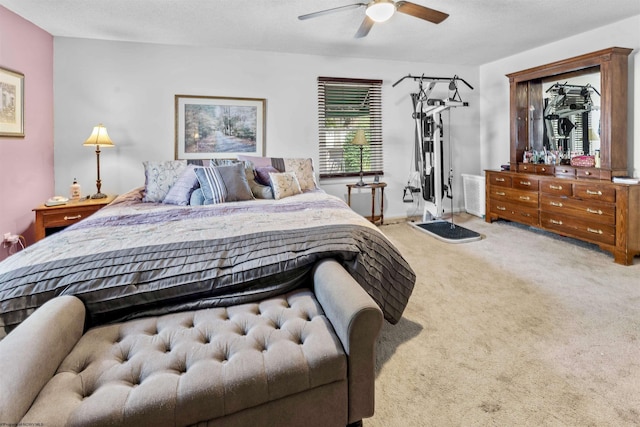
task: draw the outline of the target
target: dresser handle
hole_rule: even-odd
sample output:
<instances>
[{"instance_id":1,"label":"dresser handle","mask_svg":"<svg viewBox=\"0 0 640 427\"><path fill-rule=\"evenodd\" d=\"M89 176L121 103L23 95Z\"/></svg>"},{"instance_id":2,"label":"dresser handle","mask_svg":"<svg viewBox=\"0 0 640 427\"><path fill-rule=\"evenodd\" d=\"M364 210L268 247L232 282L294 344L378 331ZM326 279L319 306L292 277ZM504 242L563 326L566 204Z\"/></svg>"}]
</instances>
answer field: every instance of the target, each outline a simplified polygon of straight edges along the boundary
<instances>
[{"instance_id":1,"label":"dresser handle","mask_svg":"<svg viewBox=\"0 0 640 427\"><path fill-rule=\"evenodd\" d=\"M563 222L558 220L550 219L549 222L556 225L562 225L563 223Z\"/></svg>"},{"instance_id":2,"label":"dresser handle","mask_svg":"<svg viewBox=\"0 0 640 427\"><path fill-rule=\"evenodd\" d=\"M602 191L596 191L588 190L587 188L586 192L587 194L592 195L596 195L600 196L602 195Z\"/></svg>"},{"instance_id":3,"label":"dresser handle","mask_svg":"<svg viewBox=\"0 0 640 427\"><path fill-rule=\"evenodd\" d=\"M527 217L531 217L531 214L527 213L521 213L521 215Z\"/></svg>"},{"instance_id":4,"label":"dresser handle","mask_svg":"<svg viewBox=\"0 0 640 427\"><path fill-rule=\"evenodd\" d=\"M552 202L554 201L550 202L551 207L552 206L559 207L563 207L563 204L560 202Z\"/></svg>"},{"instance_id":5,"label":"dresser handle","mask_svg":"<svg viewBox=\"0 0 640 427\"><path fill-rule=\"evenodd\" d=\"M506 194L505 192L497 191L494 193L499 196L505 196Z\"/></svg>"},{"instance_id":6,"label":"dresser handle","mask_svg":"<svg viewBox=\"0 0 640 427\"><path fill-rule=\"evenodd\" d=\"M564 188L560 185L550 185L549 188L553 190L561 190Z\"/></svg>"},{"instance_id":7,"label":"dresser handle","mask_svg":"<svg viewBox=\"0 0 640 427\"><path fill-rule=\"evenodd\" d=\"M503 178L496 178L496 180L495 178L496 182L505 182L505 179Z\"/></svg>"},{"instance_id":8,"label":"dresser handle","mask_svg":"<svg viewBox=\"0 0 640 427\"><path fill-rule=\"evenodd\" d=\"M563 168L562 173L569 173L569 170L565 169L564 170Z\"/></svg>"},{"instance_id":9,"label":"dresser handle","mask_svg":"<svg viewBox=\"0 0 640 427\"><path fill-rule=\"evenodd\" d=\"M591 172L587 171L585 171L585 175L589 176L590 174L591 176Z\"/></svg>"},{"instance_id":10,"label":"dresser handle","mask_svg":"<svg viewBox=\"0 0 640 427\"><path fill-rule=\"evenodd\" d=\"M64 220L66 221L79 219L82 218L82 215L78 214L80 215L70 216L64 216Z\"/></svg>"},{"instance_id":11,"label":"dresser handle","mask_svg":"<svg viewBox=\"0 0 640 427\"><path fill-rule=\"evenodd\" d=\"M541 168L541 171L544 172L546 171L546 168Z\"/></svg>"},{"instance_id":12,"label":"dresser handle","mask_svg":"<svg viewBox=\"0 0 640 427\"><path fill-rule=\"evenodd\" d=\"M506 211L506 207L498 206L496 206L496 210L497 209L501 211Z\"/></svg>"},{"instance_id":13,"label":"dresser handle","mask_svg":"<svg viewBox=\"0 0 640 427\"><path fill-rule=\"evenodd\" d=\"M599 209L598 210L590 209L592 208L587 208L586 210L588 213L602 215L603 213L603 211Z\"/></svg>"},{"instance_id":14,"label":"dresser handle","mask_svg":"<svg viewBox=\"0 0 640 427\"><path fill-rule=\"evenodd\" d=\"M519 199L522 200L528 200L526 201L530 200L530 197L528 196L520 196Z\"/></svg>"},{"instance_id":15,"label":"dresser handle","mask_svg":"<svg viewBox=\"0 0 640 427\"><path fill-rule=\"evenodd\" d=\"M603 231L599 229L597 230L591 228L587 228L587 231L591 233L598 234L603 234Z\"/></svg>"},{"instance_id":16,"label":"dresser handle","mask_svg":"<svg viewBox=\"0 0 640 427\"><path fill-rule=\"evenodd\" d=\"M531 186L531 182L529 181L520 181L520 184L523 185L527 186Z\"/></svg>"}]
</instances>

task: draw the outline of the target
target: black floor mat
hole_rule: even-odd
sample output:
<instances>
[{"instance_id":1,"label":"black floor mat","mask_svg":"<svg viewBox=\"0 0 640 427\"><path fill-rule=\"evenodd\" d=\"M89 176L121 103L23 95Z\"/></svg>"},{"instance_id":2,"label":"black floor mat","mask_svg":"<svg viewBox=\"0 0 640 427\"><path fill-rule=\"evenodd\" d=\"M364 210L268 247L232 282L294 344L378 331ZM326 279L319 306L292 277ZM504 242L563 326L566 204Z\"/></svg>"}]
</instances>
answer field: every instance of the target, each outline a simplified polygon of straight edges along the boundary
<instances>
[{"instance_id":1,"label":"black floor mat","mask_svg":"<svg viewBox=\"0 0 640 427\"><path fill-rule=\"evenodd\" d=\"M443 241L451 243L462 243L479 240L483 237L479 233L451 223L446 221L433 221L435 222L417 223L413 223L414 226Z\"/></svg>"}]
</instances>

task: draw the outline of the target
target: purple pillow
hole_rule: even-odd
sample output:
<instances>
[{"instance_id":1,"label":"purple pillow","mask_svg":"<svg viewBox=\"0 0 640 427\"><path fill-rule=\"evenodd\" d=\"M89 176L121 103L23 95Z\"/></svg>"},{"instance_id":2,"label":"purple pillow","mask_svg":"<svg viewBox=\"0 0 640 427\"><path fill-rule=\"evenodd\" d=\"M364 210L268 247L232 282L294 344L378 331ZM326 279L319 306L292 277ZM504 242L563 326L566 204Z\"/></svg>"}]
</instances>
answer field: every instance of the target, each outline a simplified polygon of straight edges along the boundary
<instances>
[{"instance_id":1,"label":"purple pillow","mask_svg":"<svg viewBox=\"0 0 640 427\"><path fill-rule=\"evenodd\" d=\"M281 172L272 166L266 166L264 167L256 167L255 169L256 177L256 181L260 184L267 186L270 186L271 184L269 173L277 173Z\"/></svg>"}]
</instances>

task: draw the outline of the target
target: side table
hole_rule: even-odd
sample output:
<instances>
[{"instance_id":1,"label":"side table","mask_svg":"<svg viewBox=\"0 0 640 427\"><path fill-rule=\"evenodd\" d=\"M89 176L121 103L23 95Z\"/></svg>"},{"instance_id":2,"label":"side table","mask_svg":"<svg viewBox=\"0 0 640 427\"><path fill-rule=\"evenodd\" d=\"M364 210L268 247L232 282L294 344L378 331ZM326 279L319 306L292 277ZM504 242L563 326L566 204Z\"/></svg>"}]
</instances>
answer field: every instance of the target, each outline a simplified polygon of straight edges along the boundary
<instances>
[{"instance_id":1,"label":"side table","mask_svg":"<svg viewBox=\"0 0 640 427\"><path fill-rule=\"evenodd\" d=\"M48 207L43 204L33 209L35 213L35 241L39 241L51 233L65 228L89 216L113 201L116 196L111 195L105 198L95 199L83 198L77 201L70 201L63 205Z\"/></svg>"},{"instance_id":2,"label":"side table","mask_svg":"<svg viewBox=\"0 0 640 427\"><path fill-rule=\"evenodd\" d=\"M380 225L382 225L384 220L384 214L383 216L384 206L384 190L387 184L383 182L376 183L368 183L363 186L359 186L356 184L347 184L348 194L348 205L351 206L351 192L353 188L358 189L371 189L371 216L365 216L368 220L375 224L379 222ZM380 189L380 204L379 215L376 215L376 190Z\"/></svg>"}]
</instances>

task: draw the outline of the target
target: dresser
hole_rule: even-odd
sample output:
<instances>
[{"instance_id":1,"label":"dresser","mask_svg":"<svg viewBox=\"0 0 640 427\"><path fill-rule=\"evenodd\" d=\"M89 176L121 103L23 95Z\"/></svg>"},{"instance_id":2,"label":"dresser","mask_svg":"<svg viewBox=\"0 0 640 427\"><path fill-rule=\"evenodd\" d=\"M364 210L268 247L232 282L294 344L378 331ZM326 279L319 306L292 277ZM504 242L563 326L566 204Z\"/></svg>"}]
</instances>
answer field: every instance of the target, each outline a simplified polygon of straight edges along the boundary
<instances>
[{"instance_id":1,"label":"dresser","mask_svg":"<svg viewBox=\"0 0 640 427\"><path fill-rule=\"evenodd\" d=\"M624 265L632 265L634 256L640 255L640 185L618 184L603 180L574 178L503 171L486 171L486 221L491 222L498 219L504 219L541 228L548 231L596 244L613 254L615 262Z\"/></svg>"},{"instance_id":2,"label":"dresser","mask_svg":"<svg viewBox=\"0 0 640 427\"><path fill-rule=\"evenodd\" d=\"M603 249L612 253L617 264L632 265L634 256L640 255L640 185L614 183L613 178L628 175L627 146L627 133L628 56L632 49L612 47L579 56L508 74L510 86L510 160L507 171L486 170L486 222L498 219L514 221L599 245Z\"/></svg>"}]
</instances>

